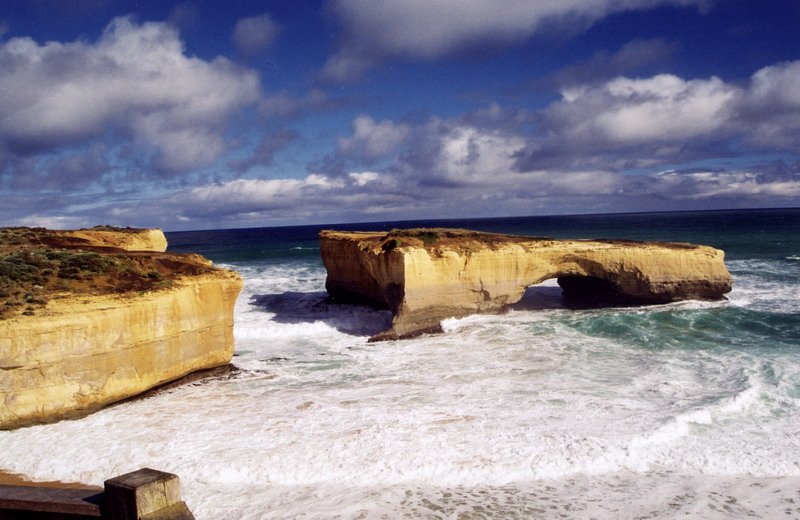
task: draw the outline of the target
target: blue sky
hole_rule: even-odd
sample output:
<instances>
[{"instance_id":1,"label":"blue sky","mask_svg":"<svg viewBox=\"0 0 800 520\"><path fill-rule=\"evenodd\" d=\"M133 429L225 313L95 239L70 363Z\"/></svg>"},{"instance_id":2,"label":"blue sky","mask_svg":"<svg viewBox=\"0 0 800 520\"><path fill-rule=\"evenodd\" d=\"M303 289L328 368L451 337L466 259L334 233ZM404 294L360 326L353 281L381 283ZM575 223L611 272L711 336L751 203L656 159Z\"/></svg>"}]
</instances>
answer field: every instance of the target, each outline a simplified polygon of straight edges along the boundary
<instances>
[{"instance_id":1,"label":"blue sky","mask_svg":"<svg viewBox=\"0 0 800 520\"><path fill-rule=\"evenodd\" d=\"M103 0L6 0L0 7L0 219L3 225L86 226L100 223L176 230L406 219L800 206L800 3L795 0L402 0L124 2Z\"/></svg>"}]
</instances>

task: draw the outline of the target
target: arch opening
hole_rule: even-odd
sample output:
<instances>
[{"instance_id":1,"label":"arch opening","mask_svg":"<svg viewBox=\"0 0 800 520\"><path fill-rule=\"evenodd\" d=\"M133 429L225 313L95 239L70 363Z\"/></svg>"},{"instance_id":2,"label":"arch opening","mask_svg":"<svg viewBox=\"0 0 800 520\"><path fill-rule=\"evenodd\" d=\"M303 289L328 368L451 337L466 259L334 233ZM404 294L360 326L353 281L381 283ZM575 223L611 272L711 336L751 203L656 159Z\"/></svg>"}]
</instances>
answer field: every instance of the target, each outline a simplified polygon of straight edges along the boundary
<instances>
[{"instance_id":1,"label":"arch opening","mask_svg":"<svg viewBox=\"0 0 800 520\"><path fill-rule=\"evenodd\" d=\"M528 286L522 298L509 308L516 310L582 309L603 308L611 307L632 306L637 304L630 296L622 293L616 284L606 279L596 277L580 275L563 275L548 279L542 282Z\"/></svg>"}]
</instances>

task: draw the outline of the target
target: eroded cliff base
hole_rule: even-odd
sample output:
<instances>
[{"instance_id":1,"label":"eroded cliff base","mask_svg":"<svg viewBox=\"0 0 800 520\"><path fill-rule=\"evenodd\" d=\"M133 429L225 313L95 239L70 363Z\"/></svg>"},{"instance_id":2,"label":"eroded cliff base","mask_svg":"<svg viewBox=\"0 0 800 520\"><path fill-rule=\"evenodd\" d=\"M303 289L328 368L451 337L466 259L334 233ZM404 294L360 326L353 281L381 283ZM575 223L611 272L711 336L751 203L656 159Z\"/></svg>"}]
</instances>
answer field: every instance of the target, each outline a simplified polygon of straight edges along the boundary
<instances>
[{"instance_id":1,"label":"eroded cliff base","mask_svg":"<svg viewBox=\"0 0 800 520\"><path fill-rule=\"evenodd\" d=\"M724 264L724 252L710 247L684 243L642 242L627 240L561 240L539 237L524 237L457 229L396 229L388 233L323 231L320 235L322 258L327 270L326 288L335 300L368 303L393 312L392 328L373 337L370 341L407 338L430 332L441 332L441 319L477 313L498 313L519 300L528 287L556 277L567 299L584 303L635 305L662 303L688 299L718 300L731 290L731 278Z\"/></svg>"}]
</instances>

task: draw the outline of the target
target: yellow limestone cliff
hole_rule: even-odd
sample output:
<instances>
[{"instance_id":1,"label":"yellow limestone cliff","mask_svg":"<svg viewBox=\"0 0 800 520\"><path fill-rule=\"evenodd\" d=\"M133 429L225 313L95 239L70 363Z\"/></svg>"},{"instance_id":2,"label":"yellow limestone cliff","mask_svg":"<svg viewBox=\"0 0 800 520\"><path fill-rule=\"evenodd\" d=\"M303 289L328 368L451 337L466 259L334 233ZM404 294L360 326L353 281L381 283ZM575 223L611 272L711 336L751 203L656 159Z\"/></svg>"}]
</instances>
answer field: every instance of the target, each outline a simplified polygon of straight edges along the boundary
<instances>
[{"instance_id":1,"label":"yellow limestone cliff","mask_svg":"<svg viewBox=\"0 0 800 520\"><path fill-rule=\"evenodd\" d=\"M527 287L556 277L567 298L580 296L630 304L662 303L686 299L718 299L731 290L731 277L724 264L724 252L710 247L681 243L640 242L623 240L562 240L511 236L452 229L394 230L390 233L321 231L320 238L322 259L327 271L326 289L335 301L366 303L391 310L393 314L392 328L370 340L398 339L441 330L441 319L477 313L497 312L520 300Z\"/></svg>"},{"instance_id":2,"label":"yellow limestone cliff","mask_svg":"<svg viewBox=\"0 0 800 520\"><path fill-rule=\"evenodd\" d=\"M98 227L93 228L76 230L51 231L51 234L62 244L69 243L71 247L89 246L102 247L111 247L131 251L165 252L167 248L167 240L161 229L115 228Z\"/></svg>"},{"instance_id":3,"label":"yellow limestone cliff","mask_svg":"<svg viewBox=\"0 0 800 520\"><path fill-rule=\"evenodd\" d=\"M30 265L49 261L47 269L60 275L40 276L38 283L67 290L59 292L37 286L36 299L43 290L50 298L29 312L12 315L0 320L0 430L82 415L197 371L227 365L233 355L233 306L243 282L235 272L212 267L210 262L200 256L141 251L161 249L166 242L160 230L149 230L145 233L128 232L115 238L109 230L87 234L83 232L48 232L25 231L37 246L23 254L14 249L7 257L25 258ZM82 249L75 250L70 238L77 235ZM124 247L135 248L137 252L121 252ZM81 269L74 270L74 262L83 262ZM46 243L49 249L36 249ZM0 233L0 239L12 235Z\"/></svg>"}]
</instances>

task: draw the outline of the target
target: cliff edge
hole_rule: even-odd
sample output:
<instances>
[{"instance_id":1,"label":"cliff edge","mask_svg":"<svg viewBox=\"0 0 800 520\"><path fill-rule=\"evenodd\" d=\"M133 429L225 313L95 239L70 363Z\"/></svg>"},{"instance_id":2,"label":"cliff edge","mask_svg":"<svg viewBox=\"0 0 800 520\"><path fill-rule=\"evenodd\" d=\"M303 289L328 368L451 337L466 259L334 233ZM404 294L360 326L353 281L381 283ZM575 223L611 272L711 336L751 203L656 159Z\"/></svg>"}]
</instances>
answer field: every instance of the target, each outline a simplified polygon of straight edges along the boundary
<instances>
[{"instance_id":1,"label":"cliff edge","mask_svg":"<svg viewBox=\"0 0 800 520\"><path fill-rule=\"evenodd\" d=\"M663 303L687 299L718 299L731 290L731 277L724 264L724 253L712 247L681 243L642 242L623 240L564 240L514 236L455 229L394 230L389 233L321 231L320 238L322 259L327 271L326 289L335 301L365 303L391 310L393 314L392 327L370 340L398 339L441 330L441 319L477 313L497 312L521 299L527 287L556 277L566 297L630 304Z\"/></svg>"},{"instance_id":2,"label":"cliff edge","mask_svg":"<svg viewBox=\"0 0 800 520\"><path fill-rule=\"evenodd\" d=\"M233 306L243 282L235 272L216 268L202 256L165 253L166 241L161 230L98 229L71 231L52 231L41 228L1 228L0 233L0 411L0 430L84 415L116 401L131 397L195 371L226 365L233 355Z\"/></svg>"}]
</instances>

